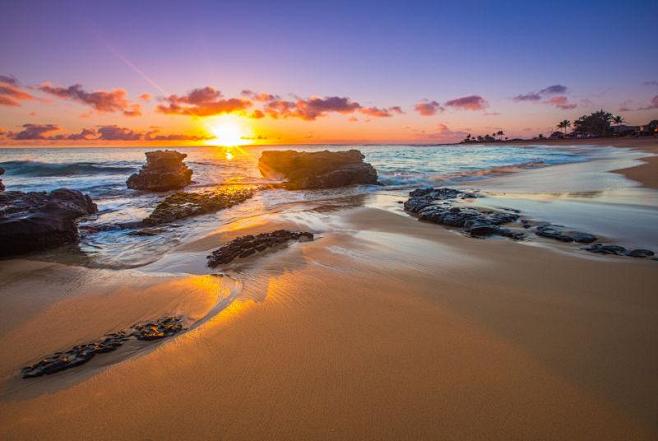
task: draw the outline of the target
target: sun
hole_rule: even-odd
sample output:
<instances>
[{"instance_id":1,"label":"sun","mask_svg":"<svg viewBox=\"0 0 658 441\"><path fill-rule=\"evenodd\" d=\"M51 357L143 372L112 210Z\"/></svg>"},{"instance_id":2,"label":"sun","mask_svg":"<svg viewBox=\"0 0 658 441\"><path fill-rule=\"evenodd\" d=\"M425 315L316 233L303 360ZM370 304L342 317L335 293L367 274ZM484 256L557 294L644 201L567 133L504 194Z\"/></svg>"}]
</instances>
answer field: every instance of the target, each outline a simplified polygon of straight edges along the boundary
<instances>
[{"instance_id":1,"label":"sun","mask_svg":"<svg viewBox=\"0 0 658 441\"><path fill-rule=\"evenodd\" d=\"M210 119L205 122L209 131L214 135L214 139L209 140L211 144L229 147L238 146L247 144L250 136L250 131L244 119L234 115L226 115Z\"/></svg>"}]
</instances>

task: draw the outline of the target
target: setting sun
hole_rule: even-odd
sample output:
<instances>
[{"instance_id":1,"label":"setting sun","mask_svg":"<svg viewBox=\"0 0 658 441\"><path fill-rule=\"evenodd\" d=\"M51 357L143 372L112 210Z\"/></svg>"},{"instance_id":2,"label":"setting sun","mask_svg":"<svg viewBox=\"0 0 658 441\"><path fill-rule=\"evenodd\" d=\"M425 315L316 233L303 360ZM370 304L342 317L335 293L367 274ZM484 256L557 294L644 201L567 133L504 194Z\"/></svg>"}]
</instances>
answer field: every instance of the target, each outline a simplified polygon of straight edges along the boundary
<instances>
[{"instance_id":1,"label":"setting sun","mask_svg":"<svg viewBox=\"0 0 658 441\"><path fill-rule=\"evenodd\" d=\"M234 115L225 115L210 119L206 123L208 130L216 137L210 140L210 143L223 146L236 146L243 145L248 143L248 139L251 135L251 131L244 119Z\"/></svg>"}]
</instances>

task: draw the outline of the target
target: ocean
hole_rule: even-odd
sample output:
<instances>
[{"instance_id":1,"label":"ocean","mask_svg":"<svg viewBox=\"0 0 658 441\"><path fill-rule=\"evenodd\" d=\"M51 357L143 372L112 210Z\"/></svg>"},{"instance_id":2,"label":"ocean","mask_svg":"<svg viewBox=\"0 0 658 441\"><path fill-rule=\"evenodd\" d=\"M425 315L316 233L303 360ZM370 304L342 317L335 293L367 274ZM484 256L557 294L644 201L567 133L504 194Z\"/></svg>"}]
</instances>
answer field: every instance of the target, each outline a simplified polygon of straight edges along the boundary
<instances>
[{"instance_id":1,"label":"ocean","mask_svg":"<svg viewBox=\"0 0 658 441\"><path fill-rule=\"evenodd\" d=\"M193 183L185 191L203 191L222 184L257 184L272 183L260 175L257 165L262 150L346 150L357 147L377 170L382 185L329 190L303 191L268 190L261 192L252 200L223 212L179 222L155 236L136 236L125 230L103 231L103 226L140 220L146 217L164 195L131 190L126 187L125 180L145 163L144 153L158 148L0 148L0 166L6 170L2 178L7 190L26 191L47 191L64 187L79 190L90 195L99 206L99 215L81 222L82 239L75 253L88 264L111 267L135 267L151 262L164 252L189 237L217 226L219 222L229 222L267 210L285 210L297 203L389 191L400 191L421 186L451 185L475 181L487 176L511 173L519 170L588 161L592 149L560 148L536 146L474 145L445 146L369 145L365 146L263 146L225 148L215 147L168 147L188 154L186 162L193 171Z\"/></svg>"}]
</instances>

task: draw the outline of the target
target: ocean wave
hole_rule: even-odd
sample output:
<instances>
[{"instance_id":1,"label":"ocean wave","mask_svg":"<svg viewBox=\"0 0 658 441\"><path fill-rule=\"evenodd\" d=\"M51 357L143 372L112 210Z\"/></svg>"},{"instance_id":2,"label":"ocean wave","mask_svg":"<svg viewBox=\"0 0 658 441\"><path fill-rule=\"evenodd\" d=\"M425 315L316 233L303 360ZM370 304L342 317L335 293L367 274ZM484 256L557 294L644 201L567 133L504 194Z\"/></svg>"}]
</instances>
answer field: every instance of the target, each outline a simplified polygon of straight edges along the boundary
<instances>
[{"instance_id":1,"label":"ocean wave","mask_svg":"<svg viewBox=\"0 0 658 441\"><path fill-rule=\"evenodd\" d=\"M37 177L51 177L64 176L87 175L126 174L136 171L138 167L134 167L123 165L99 165L98 163L86 162L60 163L47 163L35 161L9 161L0 163L0 167L4 168L7 175Z\"/></svg>"}]
</instances>

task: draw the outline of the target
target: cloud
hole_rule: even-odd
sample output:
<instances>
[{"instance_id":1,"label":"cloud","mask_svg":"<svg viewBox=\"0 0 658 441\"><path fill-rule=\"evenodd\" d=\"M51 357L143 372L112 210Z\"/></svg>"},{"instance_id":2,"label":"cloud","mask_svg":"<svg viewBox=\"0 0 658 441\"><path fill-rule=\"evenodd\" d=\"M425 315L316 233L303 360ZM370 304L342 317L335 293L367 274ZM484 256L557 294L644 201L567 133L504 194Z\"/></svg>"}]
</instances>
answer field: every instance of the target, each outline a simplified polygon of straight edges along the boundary
<instances>
[{"instance_id":1,"label":"cloud","mask_svg":"<svg viewBox=\"0 0 658 441\"><path fill-rule=\"evenodd\" d=\"M159 134L159 129L155 129L147 132L144 136L144 140L155 141L198 141L212 139L212 136L195 135L187 134Z\"/></svg>"},{"instance_id":2,"label":"cloud","mask_svg":"<svg viewBox=\"0 0 658 441\"><path fill-rule=\"evenodd\" d=\"M13 76L0 75L0 105L19 107L21 101L35 99L32 95L21 88L17 80Z\"/></svg>"},{"instance_id":3,"label":"cloud","mask_svg":"<svg viewBox=\"0 0 658 441\"><path fill-rule=\"evenodd\" d=\"M163 99L169 104L162 104L157 106L156 110L161 113L170 114L202 116L209 116L227 113L231 113L243 111L252 106L252 102L248 99L236 98L223 98L220 91L207 85L206 87L194 89L184 96L172 95Z\"/></svg>"},{"instance_id":4,"label":"cloud","mask_svg":"<svg viewBox=\"0 0 658 441\"><path fill-rule=\"evenodd\" d=\"M551 95L562 95L566 93L568 89L565 85L556 84L544 88L537 92L530 92L525 94L521 94L514 97L513 100L517 102L539 102L544 98ZM544 102L549 104L550 99Z\"/></svg>"},{"instance_id":5,"label":"cloud","mask_svg":"<svg viewBox=\"0 0 658 441\"><path fill-rule=\"evenodd\" d=\"M96 139L97 134L96 130L87 128L81 130L81 132L67 135L66 138L68 140L91 140Z\"/></svg>"},{"instance_id":6,"label":"cloud","mask_svg":"<svg viewBox=\"0 0 658 441\"><path fill-rule=\"evenodd\" d=\"M545 103L557 107L564 110L572 109L577 107L577 104L569 102L567 96L555 96L543 102Z\"/></svg>"},{"instance_id":7,"label":"cloud","mask_svg":"<svg viewBox=\"0 0 658 441\"><path fill-rule=\"evenodd\" d=\"M482 110L488 107L488 103L485 99L478 95L472 95L454 99L446 102L445 106L453 107L457 109L465 110L469 110L473 111Z\"/></svg>"},{"instance_id":8,"label":"cloud","mask_svg":"<svg viewBox=\"0 0 658 441\"><path fill-rule=\"evenodd\" d=\"M90 92L85 91L79 83L68 87L58 87L45 83L37 88L41 91L60 98L67 99L85 104L90 106L99 112L109 113L120 112L127 116L137 116L141 115L141 108L139 104L131 103L127 98L127 92L123 89L118 88L110 91L105 91L101 90Z\"/></svg>"},{"instance_id":9,"label":"cloud","mask_svg":"<svg viewBox=\"0 0 658 441\"><path fill-rule=\"evenodd\" d=\"M265 113L273 118L299 118L308 121L312 121L329 113L350 114L362 108L360 104L351 100L350 98L333 96L334 97L311 97L307 99L297 99L296 101L274 100L267 103L265 107Z\"/></svg>"},{"instance_id":10,"label":"cloud","mask_svg":"<svg viewBox=\"0 0 658 441\"><path fill-rule=\"evenodd\" d=\"M536 93L527 93L529 94L525 94L517 95L517 96L513 98L513 100L518 102L533 101L540 101L542 98L540 94Z\"/></svg>"},{"instance_id":11,"label":"cloud","mask_svg":"<svg viewBox=\"0 0 658 441\"><path fill-rule=\"evenodd\" d=\"M420 115L425 116L430 116L434 115L438 112L443 112L445 109L436 101L430 101L427 99L423 99L415 104L414 108Z\"/></svg>"},{"instance_id":12,"label":"cloud","mask_svg":"<svg viewBox=\"0 0 658 441\"><path fill-rule=\"evenodd\" d=\"M557 95L564 94L568 91L566 86L557 84L558 85L555 85L549 86L539 91L540 96L541 95Z\"/></svg>"},{"instance_id":13,"label":"cloud","mask_svg":"<svg viewBox=\"0 0 658 441\"><path fill-rule=\"evenodd\" d=\"M364 114L368 116L375 117L390 117L394 114L403 114L401 107L397 106L387 108L369 107L360 108L359 111Z\"/></svg>"},{"instance_id":14,"label":"cloud","mask_svg":"<svg viewBox=\"0 0 658 441\"><path fill-rule=\"evenodd\" d=\"M107 125L103 126L100 126L97 130L98 135L97 140L128 141L139 140L143 138L142 134L127 128L123 128L116 125Z\"/></svg>"},{"instance_id":15,"label":"cloud","mask_svg":"<svg viewBox=\"0 0 658 441\"><path fill-rule=\"evenodd\" d=\"M45 136L45 135L54 131L60 130L59 126L52 124L29 124L22 124L23 130L16 133L8 132L9 138L17 140L42 140L55 139L51 136Z\"/></svg>"},{"instance_id":16,"label":"cloud","mask_svg":"<svg viewBox=\"0 0 658 441\"><path fill-rule=\"evenodd\" d=\"M247 89L241 91L241 95L243 96L259 102L267 102L275 100L280 99L280 96L265 92L257 92Z\"/></svg>"},{"instance_id":17,"label":"cloud","mask_svg":"<svg viewBox=\"0 0 658 441\"><path fill-rule=\"evenodd\" d=\"M152 99L152 95L148 93L144 93L140 95L139 98L140 99L143 101L147 102L151 100Z\"/></svg>"},{"instance_id":18,"label":"cloud","mask_svg":"<svg viewBox=\"0 0 658 441\"><path fill-rule=\"evenodd\" d=\"M637 109L638 110L651 110L658 109L658 94L651 99L649 106L648 104L648 106Z\"/></svg>"},{"instance_id":19,"label":"cloud","mask_svg":"<svg viewBox=\"0 0 658 441\"><path fill-rule=\"evenodd\" d=\"M651 81L647 81L643 82L643 85L648 86L658 86L658 80L653 80Z\"/></svg>"}]
</instances>

